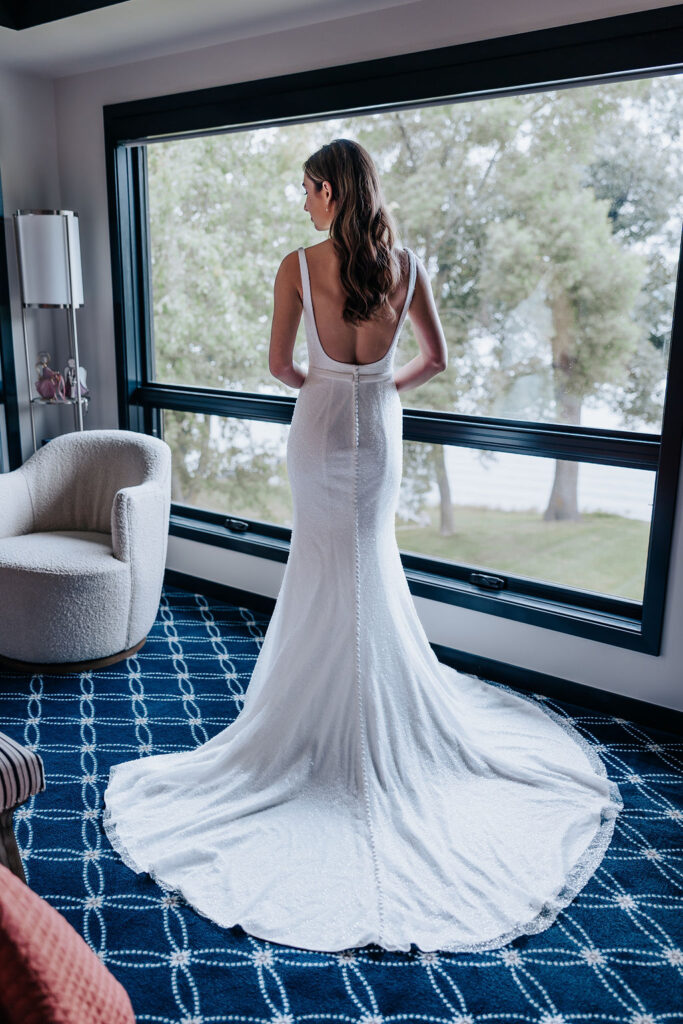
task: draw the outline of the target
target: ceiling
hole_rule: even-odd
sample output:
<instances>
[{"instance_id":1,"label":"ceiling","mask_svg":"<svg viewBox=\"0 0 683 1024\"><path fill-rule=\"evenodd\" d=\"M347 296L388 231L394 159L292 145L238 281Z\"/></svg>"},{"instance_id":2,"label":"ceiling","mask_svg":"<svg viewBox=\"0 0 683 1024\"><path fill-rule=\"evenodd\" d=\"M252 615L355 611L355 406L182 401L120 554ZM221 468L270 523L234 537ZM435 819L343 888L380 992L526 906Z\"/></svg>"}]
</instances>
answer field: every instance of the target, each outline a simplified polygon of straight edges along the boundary
<instances>
[{"instance_id":1,"label":"ceiling","mask_svg":"<svg viewBox=\"0 0 683 1024\"><path fill-rule=\"evenodd\" d=\"M242 38L331 20L349 15L407 5L415 0L188 0L104 0L100 3L75 0L0 0L0 67L56 78ZM46 23L32 24L33 19L49 19Z\"/></svg>"}]
</instances>

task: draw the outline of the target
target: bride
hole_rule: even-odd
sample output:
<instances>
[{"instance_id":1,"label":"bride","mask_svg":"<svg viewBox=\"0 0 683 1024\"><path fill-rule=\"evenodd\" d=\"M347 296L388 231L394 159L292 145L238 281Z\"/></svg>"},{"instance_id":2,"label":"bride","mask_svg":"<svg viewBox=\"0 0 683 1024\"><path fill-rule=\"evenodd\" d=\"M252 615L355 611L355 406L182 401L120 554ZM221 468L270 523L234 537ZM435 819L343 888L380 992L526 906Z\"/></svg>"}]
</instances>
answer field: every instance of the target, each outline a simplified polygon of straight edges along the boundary
<instances>
[{"instance_id":1,"label":"bride","mask_svg":"<svg viewBox=\"0 0 683 1024\"><path fill-rule=\"evenodd\" d=\"M102 819L108 839L128 867L180 893L197 912L226 928L237 924L256 937L311 950L338 951L374 942L388 950L469 951L498 948L518 936L546 930L594 873L610 841L622 799L596 751L572 726L531 699L438 662L419 620L401 563L394 527L402 469L402 412L399 391L419 385L447 366L446 346L425 267L409 249L399 249L372 159L360 144L339 138L310 156L304 165L305 209L317 230L329 232L324 242L286 255L277 273L269 361L272 374L299 390L288 435L287 465L293 501L292 539L282 584L239 716L226 728L193 750L144 757L112 766ZM421 353L394 373L395 348L407 315L414 327ZM303 312L308 350L307 370L292 361L294 341ZM455 617L453 645L464 642Z\"/></svg>"}]
</instances>

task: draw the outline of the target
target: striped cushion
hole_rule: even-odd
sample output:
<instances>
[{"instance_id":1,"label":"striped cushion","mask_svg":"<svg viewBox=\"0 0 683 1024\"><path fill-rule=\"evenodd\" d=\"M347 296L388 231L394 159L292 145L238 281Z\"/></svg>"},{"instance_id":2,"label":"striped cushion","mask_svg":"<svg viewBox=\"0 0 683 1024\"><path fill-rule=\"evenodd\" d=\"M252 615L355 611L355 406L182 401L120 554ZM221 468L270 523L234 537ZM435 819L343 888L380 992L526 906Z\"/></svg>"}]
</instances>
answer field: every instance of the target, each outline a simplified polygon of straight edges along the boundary
<instances>
[{"instance_id":1,"label":"striped cushion","mask_svg":"<svg viewBox=\"0 0 683 1024\"><path fill-rule=\"evenodd\" d=\"M0 811L12 808L25 802L31 796L42 791L46 788L43 762L40 755L19 743L4 733L0 732Z\"/></svg>"}]
</instances>

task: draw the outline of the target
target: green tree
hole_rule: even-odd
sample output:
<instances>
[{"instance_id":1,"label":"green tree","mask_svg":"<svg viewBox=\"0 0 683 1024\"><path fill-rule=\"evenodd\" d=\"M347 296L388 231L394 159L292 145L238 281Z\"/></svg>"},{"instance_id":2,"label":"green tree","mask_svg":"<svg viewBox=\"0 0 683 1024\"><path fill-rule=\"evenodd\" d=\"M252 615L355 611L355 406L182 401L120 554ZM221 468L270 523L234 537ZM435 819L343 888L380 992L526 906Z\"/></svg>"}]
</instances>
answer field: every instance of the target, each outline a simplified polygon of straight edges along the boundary
<instances>
[{"instance_id":1,"label":"green tree","mask_svg":"<svg viewBox=\"0 0 683 1024\"><path fill-rule=\"evenodd\" d=\"M536 418L550 417L569 424L581 423L581 405L609 382L626 380L643 330L632 314L645 280L645 258L613 235L609 200L598 196L584 179L606 125L622 124L624 97L593 88L496 100L473 105L394 113L380 132L368 125L359 139L375 153L380 145L394 155L392 164L385 160L385 175L404 236L420 253L431 272L437 305L448 338L453 372L441 375L422 389L416 399L422 405L428 392L432 407L495 414L511 390L534 378L537 387L523 391L526 406L535 406ZM545 518L577 518L577 464L559 460ZM442 446L416 448L412 459L429 463L441 497L440 533L454 533L453 508ZM536 315L527 326L540 334L538 345L519 345L518 310L531 303ZM482 334L496 340L482 376L480 359Z\"/></svg>"},{"instance_id":2,"label":"green tree","mask_svg":"<svg viewBox=\"0 0 683 1024\"><path fill-rule=\"evenodd\" d=\"M307 241L305 217L297 216L304 197L293 186L302 164L302 154L319 144L320 126L301 125L287 131L272 130L221 135L151 145L147 153L156 367L155 378L163 382L215 387L254 393L288 390L268 373L268 354L273 282L283 253ZM263 486L265 464L271 481L275 470L285 481L280 432L274 431L274 441L256 443L242 420L218 419L190 414L165 415L164 431L173 451L173 500L191 504L201 503L212 490L227 497L238 492L240 503L256 509L261 499L263 515L254 518L267 518L270 489ZM251 458L251 474L241 465L246 455ZM305 350L300 339L297 358L301 359Z\"/></svg>"},{"instance_id":3,"label":"green tree","mask_svg":"<svg viewBox=\"0 0 683 1024\"><path fill-rule=\"evenodd\" d=\"M605 400L629 423L659 423L665 377L681 199L677 174L681 82L672 78L614 83L250 131L151 145L148 150L155 342L158 380L258 393L292 393L267 372L273 278L283 254L299 245L319 241L302 211L301 163L319 144L341 134L358 139L374 156L403 241L419 254L428 270L449 346L449 370L401 398L406 406L579 424L584 406ZM239 485L240 504L282 516L282 505L262 480L284 479L282 436L250 436L242 421L177 414L166 417L166 435L174 450L175 500L201 502L211 489L229 504ZM442 445L405 445L402 512L415 516L434 486L440 494L440 531L447 536L456 530L452 491ZM558 461L546 518L575 518L578 514L575 464ZM418 346L408 321L401 343L401 355ZM299 329L294 358L307 362L303 328Z\"/></svg>"}]
</instances>

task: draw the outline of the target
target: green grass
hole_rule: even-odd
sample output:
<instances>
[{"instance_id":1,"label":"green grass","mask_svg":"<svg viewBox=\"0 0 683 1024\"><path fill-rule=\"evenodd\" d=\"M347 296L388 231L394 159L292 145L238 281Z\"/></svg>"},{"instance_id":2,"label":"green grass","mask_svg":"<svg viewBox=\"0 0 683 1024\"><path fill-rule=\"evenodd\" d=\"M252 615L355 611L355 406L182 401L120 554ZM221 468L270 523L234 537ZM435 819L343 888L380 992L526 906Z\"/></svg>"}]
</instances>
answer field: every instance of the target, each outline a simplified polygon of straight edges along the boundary
<instances>
[{"instance_id":1,"label":"green grass","mask_svg":"<svg viewBox=\"0 0 683 1024\"><path fill-rule=\"evenodd\" d=\"M438 531L438 509L431 509L431 526L398 525L396 534L399 547L404 551L562 584L578 588L638 600L642 598L649 532L649 523L603 513L585 514L580 521L545 522L540 513L492 510L485 508L454 506L456 532L450 536L441 536Z\"/></svg>"},{"instance_id":2,"label":"green grass","mask_svg":"<svg viewBox=\"0 0 683 1024\"><path fill-rule=\"evenodd\" d=\"M504 511L468 506L454 506L456 532L450 537L441 536L438 531L438 508L430 509L430 526L397 525L396 535L400 550L499 572L505 572L601 593L638 600L642 598L649 532L649 523L603 513L585 514L579 522L545 522L539 512ZM233 485L227 483L209 488L199 488L191 501L194 505L256 520L282 523L291 521L291 501L288 489L268 488L255 500L236 493Z\"/></svg>"}]
</instances>

